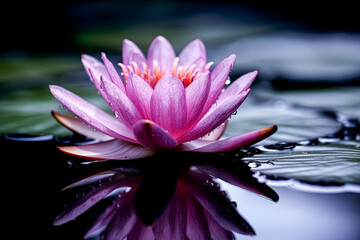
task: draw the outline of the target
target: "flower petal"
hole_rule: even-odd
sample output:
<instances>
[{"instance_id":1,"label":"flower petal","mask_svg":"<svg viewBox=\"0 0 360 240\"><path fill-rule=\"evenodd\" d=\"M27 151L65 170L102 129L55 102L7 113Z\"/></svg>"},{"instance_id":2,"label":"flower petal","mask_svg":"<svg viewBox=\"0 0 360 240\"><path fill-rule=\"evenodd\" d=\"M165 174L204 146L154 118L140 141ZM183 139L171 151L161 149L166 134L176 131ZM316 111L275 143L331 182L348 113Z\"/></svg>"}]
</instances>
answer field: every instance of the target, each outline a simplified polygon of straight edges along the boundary
<instances>
[{"instance_id":1,"label":"flower petal","mask_svg":"<svg viewBox=\"0 0 360 240\"><path fill-rule=\"evenodd\" d=\"M220 62L211 73L211 85L207 101L205 105L202 114L198 117L202 118L215 102L218 98L225 85L225 82L227 79L231 70L236 59L236 55L233 54L231 55Z\"/></svg>"},{"instance_id":2,"label":"flower petal","mask_svg":"<svg viewBox=\"0 0 360 240\"><path fill-rule=\"evenodd\" d=\"M134 207L134 196L137 189L132 189L128 192L124 193L117 199L115 213L108 226L107 230L104 234L104 239L113 240L118 240L123 239L127 236L134 226L137 220Z\"/></svg>"},{"instance_id":3,"label":"flower petal","mask_svg":"<svg viewBox=\"0 0 360 240\"><path fill-rule=\"evenodd\" d=\"M116 203L113 203L103 211L97 219L88 230L85 235L84 238L86 239L95 237L99 235L106 230L107 227L110 222L114 216L114 213L116 209Z\"/></svg>"},{"instance_id":4,"label":"flower petal","mask_svg":"<svg viewBox=\"0 0 360 240\"><path fill-rule=\"evenodd\" d=\"M72 117L58 113L54 111L51 111L52 116L60 123L67 128L72 131L82 135L83 136L102 141L107 141L113 139L113 138L109 136L97 131L93 131L93 129L86 125L77 118Z\"/></svg>"},{"instance_id":5,"label":"flower petal","mask_svg":"<svg viewBox=\"0 0 360 240\"><path fill-rule=\"evenodd\" d=\"M214 177L214 178L218 178L231 184L268 198L276 202L279 198L278 194L271 188L264 183L260 183L254 176L253 178L253 173L247 165L242 161L222 161L217 164L205 165L197 165L196 168Z\"/></svg>"},{"instance_id":6,"label":"flower petal","mask_svg":"<svg viewBox=\"0 0 360 240\"><path fill-rule=\"evenodd\" d=\"M248 223L240 215L237 211L235 207L229 202L227 198L220 190L208 175L200 174L193 171L188 171L181 176L181 183L185 185L186 189L190 191L209 214L224 228L228 230L237 232L242 234L251 235L255 235L254 231Z\"/></svg>"},{"instance_id":7,"label":"flower petal","mask_svg":"<svg viewBox=\"0 0 360 240\"><path fill-rule=\"evenodd\" d=\"M196 199L189 194L187 198L188 213L187 228L187 237L190 239L206 240L211 239L207 220L205 216L205 213L203 208Z\"/></svg>"},{"instance_id":8,"label":"flower petal","mask_svg":"<svg viewBox=\"0 0 360 240\"><path fill-rule=\"evenodd\" d=\"M197 123L196 121L201 113L205 104L206 103L210 88L211 84L210 73L208 72L201 76L193 82L185 89L186 93L187 115L187 129L191 129Z\"/></svg>"},{"instance_id":9,"label":"flower petal","mask_svg":"<svg viewBox=\"0 0 360 240\"><path fill-rule=\"evenodd\" d=\"M78 146L67 146L59 147L60 150L68 154L87 159L94 160L129 160L133 159L142 158L154 155L156 152L145 148L137 144L131 143L117 139L110 141Z\"/></svg>"},{"instance_id":10,"label":"flower petal","mask_svg":"<svg viewBox=\"0 0 360 240\"><path fill-rule=\"evenodd\" d=\"M258 72L256 71L254 71L243 75L233 82L230 86L226 88L224 92L221 93L217 102L217 104L220 104L233 97L248 89L256 78Z\"/></svg>"},{"instance_id":11,"label":"flower petal","mask_svg":"<svg viewBox=\"0 0 360 240\"><path fill-rule=\"evenodd\" d=\"M206 213L206 217L208 222L209 230L210 228L211 239L214 240L231 240L235 239L233 233L219 225L220 224L216 221L214 219L210 214Z\"/></svg>"},{"instance_id":12,"label":"flower petal","mask_svg":"<svg viewBox=\"0 0 360 240\"><path fill-rule=\"evenodd\" d=\"M187 113L185 88L181 81L177 78L173 76L168 76L166 75L161 78L156 85L150 102L151 114L152 120L164 129L168 131L171 135L175 137L181 133L184 128L186 124Z\"/></svg>"},{"instance_id":13,"label":"flower petal","mask_svg":"<svg viewBox=\"0 0 360 240\"><path fill-rule=\"evenodd\" d=\"M202 140L213 141L219 140L221 136L222 136L226 129L229 121L226 121L212 131L204 136L203 138L202 136Z\"/></svg>"},{"instance_id":14,"label":"flower petal","mask_svg":"<svg viewBox=\"0 0 360 240\"><path fill-rule=\"evenodd\" d=\"M155 240L154 233L153 235L152 227L146 226L140 221L138 220L137 222L127 237L127 240Z\"/></svg>"},{"instance_id":15,"label":"flower petal","mask_svg":"<svg viewBox=\"0 0 360 240\"><path fill-rule=\"evenodd\" d=\"M122 52L122 60L124 65L126 65L126 66L131 64L131 62L136 62L139 67L142 68L142 62L146 63L146 59L144 55L137 45L131 41L127 39L124 39L123 41Z\"/></svg>"},{"instance_id":16,"label":"flower petal","mask_svg":"<svg viewBox=\"0 0 360 240\"><path fill-rule=\"evenodd\" d=\"M108 73L103 63L102 63L95 58L89 55L83 54L81 60L85 69L87 74L99 93L102 95L105 100L107 100L107 98L100 86L100 78L102 77L103 79L110 80L109 74Z\"/></svg>"},{"instance_id":17,"label":"flower petal","mask_svg":"<svg viewBox=\"0 0 360 240\"><path fill-rule=\"evenodd\" d=\"M155 123L149 120L141 120L134 124L133 130L135 137L138 141L139 143L148 148L153 149L171 149L177 147L178 145L177 141L165 130Z\"/></svg>"},{"instance_id":18,"label":"flower petal","mask_svg":"<svg viewBox=\"0 0 360 240\"><path fill-rule=\"evenodd\" d=\"M197 66L195 67L199 69L202 71L204 68L206 64L207 59L206 54L206 49L203 43L200 39L196 39L186 45L179 55L179 65L182 66L190 66L194 64Z\"/></svg>"},{"instance_id":19,"label":"flower petal","mask_svg":"<svg viewBox=\"0 0 360 240\"><path fill-rule=\"evenodd\" d=\"M170 240L168 239L185 240L186 238L186 234L187 212L187 206L185 197L182 192L178 188L175 194L168 207L163 214L153 225L153 229L154 235L156 240Z\"/></svg>"},{"instance_id":20,"label":"flower petal","mask_svg":"<svg viewBox=\"0 0 360 240\"><path fill-rule=\"evenodd\" d=\"M105 197L117 188L128 185L132 181L136 178L129 178L122 175L117 175L112 181L108 182L97 188L83 195L68 207L60 214L56 218L53 224L56 225L61 225L71 220L73 220Z\"/></svg>"},{"instance_id":21,"label":"flower petal","mask_svg":"<svg viewBox=\"0 0 360 240\"><path fill-rule=\"evenodd\" d=\"M123 83L118 73L113 65L107 58L105 54L106 53L101 53L102 59L105 65L105 67L109 75L110 80L124 92L125 92L125 88Z\"/></svg>"},{"instance_id":22,"label":"flower petal","mask_svg":"<svg viewBox=\"0 0 360 240\"><path fill-rule=\"evenodd\" d=\"M83 65L88 75L95 85L97 85L98 84L93 81L97 79L99 82L100 76L103 76L104 79L109 80L110 80L109 75L103 63L102 63L98 60L95 58L91 56L86 54L82 54L81 59ZM90 76L89 69L91 69L95 78L93 78Z\"/></svg>"},{"instance_id":23,"label":"flower petal","mask_svg":"<svg viewBox=\"0 0 360 240\"><path fill-rule=\"evenodd\" d=\"M148 83L138 76L137 75L130 72L128 76L127 83L126 87L127 95L131 100L145 119L149 119L151 117L150 108L150 100L153 93L153 89Z\"/></svg>"},{"instance_id":24,"label":"flower petal","mask_svg":"<svg viewBox=\"0 0 360 240\"><path fill-rule=\"evenodd\" d=\"M128 129L125 125L108 114L75 94L61 87L54 85L50 85L50 91L61 104L68 110L80 119L80 120L89 125L93 128L103 133L112 137L135 143L137 142L134 137L130 129Z\"/></svg>"},{"instance_id":25,"label":"flower petal","mask_svg":"<svg viewBox=\"0 0 360 240\"><path fill-rule=\"evenodd\" d=\"M245 99L249 93L249 89L248 91L242 93L232 99L230 99L222 104L222 105L216 108L212 111L199 122L195 127L185 134L177 139L178 142L181 143L193 140L199 138L212 131L223 123L232 115Z\"/></svg>"},{"instance_id":26,"label":"flower petal","mask_svg":"<svg viewBox=\"0 0 360 240\"><path fill-rule=\"evenodd\" d=\"M167 39L162 36L157 36L152 42L148 50L148 53L147 57L148 63L151 67L152 69L153 65L153 62L156 61L160 67L165 66L166 74L171 74L172 65L174 60L176 56L175 52L171 44Z\"/></svg>"},{"instance_id":27,"label":"flower petal","mask_svg":"<svg viewBox=\"0 0 360 240\"><path fill-rule=\"evenodd\" d=\"M240 135L228 138L223 140L217 141L214 142L196 149L191 150L191 151L198 152L224 152L242 148L250 146L268 137L277 131L277 127L278 126L275 125L262 129L257 130Z\"/></svg>"},{"instance_id":28,"label":"flower petal","mask_svg":"<svg viewBox=\"0 0 360 240\"><path fill-rule=\"evenodd\" d=\"M102 81L102 84L105 92L109 101L108 103L117 118L118 117L130 130L134 124L134 123L143 118L134 104L123 91L120 90L116 85L111 82L107 81Z\"/></svg>"}]
</instances>

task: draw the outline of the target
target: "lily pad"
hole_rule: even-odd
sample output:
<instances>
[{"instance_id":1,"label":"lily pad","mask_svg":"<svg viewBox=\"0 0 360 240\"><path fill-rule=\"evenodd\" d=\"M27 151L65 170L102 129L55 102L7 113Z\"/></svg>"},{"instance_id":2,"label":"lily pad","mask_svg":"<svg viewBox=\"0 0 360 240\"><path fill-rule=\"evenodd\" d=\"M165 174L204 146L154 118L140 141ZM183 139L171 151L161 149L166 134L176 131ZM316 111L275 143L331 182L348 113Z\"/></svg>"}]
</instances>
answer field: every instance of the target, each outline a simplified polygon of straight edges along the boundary
<instances>
[{"instance_id":1,"label":"lily pad","mask_svg":"<svg viewBox=\"0 0 360 240\"><path fill-rule=\"evenodd\" d=\"M294 179L309 183L325 185L338 185L350 183L353 184L360 184L360 141L337 141L339 142L322 143L318 145L303 146L299 145L288 151L275 151L269 150L249 158L245 158L244 160L252 163L253 169L267 176L271 179Z\"/></svg>"}]
</instances>

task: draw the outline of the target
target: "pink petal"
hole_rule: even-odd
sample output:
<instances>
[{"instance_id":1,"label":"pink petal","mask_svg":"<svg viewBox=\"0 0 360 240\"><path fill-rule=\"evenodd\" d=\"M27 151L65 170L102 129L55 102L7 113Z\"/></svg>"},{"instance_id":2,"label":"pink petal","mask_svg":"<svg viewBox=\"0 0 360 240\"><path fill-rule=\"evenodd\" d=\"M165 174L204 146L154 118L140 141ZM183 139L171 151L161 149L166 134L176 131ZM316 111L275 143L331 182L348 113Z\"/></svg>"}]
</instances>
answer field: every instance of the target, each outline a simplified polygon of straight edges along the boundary
<instances>
[{"instance_id":1,"label":"pink petal","mask_svg":"<svg viewBox=\"0 0 360 240\"><path fill-rule=\"evenodd\" d=\"M243 75L233 82L230 86L226 88L224 92L221 93L217 102L217 104L220 104L233 97L248 89L256 78L258 72L256 71L254 71Z\"/></svg>"},{"instance_id":2,"label":"pink petal","mask_svg":"<svg viewBox=\"0 0 360 240\"><path fill-rule=\"evenodd\" d=\"M68 154L87 159L94 160L129 160L133 159L142 158L154 155L156 152L145 148L137 144L131 143L117 139L110 141L78 146L67 146L59 147L60 150Z\"/></svg>"},{"instance_id":3,"label":"pink petal","mask_svg":"<svg viewBox=\"0 0 360 240\"><path fill-rule=\"evenodd\" d=\"M153 94L151 98L150 104L152 120L164 129L168 131L171 135L175 137L181 133L185 126L186 122L187 115L186 98L185 89L183 84L177 77L165 75L159 80L154 89Z\"/></svg>"},{"instance_id":4,"label":"pink petal","mask_svg":"<svg viewBox=\"0 0 360 240\"><path fill-rule=\"evenodd\" d=\"M202 136L202 140L214 141L218 140L222 136L226 129L229 121L226 121L223 123L214 130L211 132L207 134L203 137Z\"/></svg>"},{"instance_id":5,"label":"pink petal","mask_svg":"<svg viewBox=\"0 0 360 240\"><path fill-rule=\"evenodd\" d=\"M109 223L107 231L104 234L104 239L113 240L123 240L130 232L133 228L137 220L134 207L134 196L137 189L133 189L128 192L124 193L117 199L116 203L116 207L114 216Z\"/></svg>"},{"instance_id":6,"label":"pink petal","mask_svg":"<svg viewBox=\"0 0 360 240\"><path fill-rule=\"evenodd\" d=\"M101 53L103 62L104 60L105 67L109 75L110 80L116 85L124 92L125 92L125 88L123 83L118 73L111 62L108 60L105 54L106 53Z\"/></svg>"},{"instance_id":7,"label":"pink petal","mask_svg":"<svg viewBox=\"0 0 360 240\"><path fill-rule=\"evenodd\" d=\"M187 198L188 211L187 230L187 237L190 239L206 240L211 239L207 220L205 216L205 213L203 208L196 199L189 194Z\"/></svg>"},{"instance_id":8,"label":"pink petal","mask_svg":"<svg viewBox=\"0 0 360 240\"><path fill-rule=\"evenodd\" d=\"M128 129L125 125L108 114L75 94L61 87L54 85L50 85L50 91L61 104L68 110L76 116L82 121L94 129L112 137L120 139L131 142L137 143L130 129Z\"/></svg>"},{"instance_id":9,"label":"pink petal","mask_svg":"<svg viewBox=\"0 0 360 240\"><path fill-rule=\"evenodd\" d=\"M109 194L116 189L120 187L125 186L135 181L137 181L137 177L129 178L122 175L118 175L111 181L106 183L99 187L98 187L83 195L69 206L60 214L56 218L53 224L56 225L61 225L69 221L73 220L80 215L86 211Z\"/></svg>"},{"instance_id":10,"label":"pink petal","mask_svg":"<svg viewBox=\"0 0 360 240\"><path fill-rule=\"evenodd\" d=\"M102 81L102 84L105 92L109 101L108 103L115 115L117 117L127 126L131 129L134 123L143 118L142 116L134 104L128 97L125 93L114 84L112 82L106 81Z\"/></svg>"},{"instance_id":11,"label":"pink petal","mask_svg":"<svg viewBox=\"0 0 360 240\"><path fill-rule=\"evenodd\" d=\"M95 58L91 56L84 54L83 53L81 60L88 75L90 79L96 88L98 92L102 95L105 100L107 100L107 98L100 86L100 78L102 77L103 79L110 80L110 78L106 69L103 63L102 63Z\"/></svg>"},{"instance_id":12,"label":"pink petal","mask_svg":"<svg viewBox=\"0 0 360 240\"><path fill-rule=\"evenodd\" d=\"M161 36L157 36L152 42L148 50L148 54L147 57L148 63L151 67L152 69L153 63L154 61L158 61L157 62L160 67L164 66L166 71L166 74L171 74L172 65L174 60L176 56L175 52L170 42L165 38Z\"/></svg>"},{"instance_id":13,"label":"pink petal","mask_svg":"<svg viewBox=\"0 0 360 240\"><path fill-rule=\"evenodd\" d=\"M187 205L185 197L181 191L178 188L173 198L168 207L163 214L153 225L153 229L154 235L156 240L171 240L169 239L178 240L186 240L187 211Z\"/></svg>"},{"instance_id":14,"label":"pink petal","mask_svg":"<svg viewBox=\"0 0 360 240\"><path fill-rule=\"evenodd\" d=\"M103 76L104 79L109 80L110 80L109 77L108 73L103 63L102 63L95 58L89 55L85 54L84 54L81 56L81 60L84 67L91 80L92 80L95 85L97 85L98 84L94 82L97 78L98 82L100 80L100 76ZM90 76L89 69L91 69L95 78L93 78Z\"/></svg>"},{"instance_id":15,"label":"pink petal","mask_svg":"<svg viewBox=\"0 0 360 240\"><path fill-rule=\"evenodd\" d=\"M243 234L251 235L255 235L255 233L249 224L241 217L237 211L228 200L226 196L222 194L220 190L208 175L200 174L193 171L188 171L181 176L181 183L185 186L188 191L192 193L206 211L224 228L228 230L237 232Z\"/></svg>"},{"instance_id":16,"label":"pink petal","mask_svg":"<svg viewBox=\"0 0 360 240\"><path fill-rule=\"evenodd\" d=\"M123 40L122 53L122 60L124 65L131 65L131 62L136 62L138 66L142 69L142 62L146 63L146 59L144 55L137 45L131 41L126 39Z\"/></svg>"},{"instance_id":17,"label":"pink petal","mask_svg":"<svg viewBox=\"0 0 360 240\"><path fill-rule=\"evenodd\" d=\"M153 89L148 83L138 76L137 75L130 72L128 76L127 83L126 87L127 95L134 104L145 119L149 119L151 117L150 108L150 100L153 93Z\"/></svg>"},{"instance_id":18,"label":"pink petal","mask_svg":"<svg viewBox=\"0 0 360 240\"><path fill-rule=\"evenodd\" d=\"M199 116L200 115L207 100L211 84L210 73L208 72L201 76L193 82L185 89L186 93L187 115L187 129L191 129L197 123L196 120L198 120Z\"/></svg>"},{"instance_id":19,"label":"pink petal","mask_svg":"<svg viewBox=\"0 0 360 240\"><path fill-rule=\"evenodd\" d=\"M216 108L206 116L191 130L176 140L180 143L190 141L199 138L212 131L224 122L232 115L245 99L250 91L246 91L233 98L225 102L220 106Z\"/></svg>"},{"instance_id":20,"label":"pink petal","mask_svg":"<svg viewBox=\"0 0 360 240\"><path fill-rule=\"evenodd\" d=\"M51 113L56 120L71 131L78 133L86 137L102 141L107 141L113 139L113 138L102 133L97 131L94 131L93 129L86 125L77 118L72 117L68 116L52 111Z\"/></svg>"},{"instance_id":21,"label":"pink petal","mask_svg":"<svg viewBox=\"0 0 360 240\"><path fill-rule=\"evenodd\" d=\"M195 67L199 69L202 71L204 68L206 64L207 59L206 54L206 49L203 43L200 39L196 39L185 46L185 48L180 52L179 57L179 65L182 66L190 66L194 64L197 66Z\"/></svg>"},{"instance_id":22,"label":"pink petal","mask_svg":"<svg viewBox=\"0 0 360 240\"><path fill-rule=\"evenodd\" d=\"M226 58L218 64L215 68L211 73L211 85L207 101L205 105L202 114L198 117L201 119L211 107L215 102L218 98L225 85L225 82L227 79L231 70L236 59L236 55L233 54Z\"/></svg>"},{"instance_id":23,"label":"pink petal","mask_svg":"<svg viewBox=\"0 0 360 240\"><path fill-rule=\"evenodd\" d=\"M134 124L133 130L135 137L139 142L141 144L146 147L150 149L171 149L177 147L178 145L177 141L165 130L155 123L149 120L141 120Z\"/></svg>"},{"instance_id":24,"label":"pink petal","mask_svg":"<svg viewBox=\"0 0 360 240\"><path fill-rule=\"evenodd\" d=\"M110 171L106 171L94 174L90 176L88 176L79 180L78 180L62 189L63 190L64 190L76 187L82 186L96 182L101 180L110 178L115 175L119 175L120 174L119 172L108 170Z\"/></svg>"},{"instance_id":25,"label":"pink petal","mask_svg":"<svg viewBox=\"0 0 360 240\"><path fill-rule=\"evenodd\" d=\"M137 222L130 233L128 234L127 239L128 240L155 240L154 233L153 235L152 227L145 226L142 222L138 220Z\"/></svg>"},{"instance_id":26,"label":"pink petal","mask_svg":"<svg viewBox=\"0 0 360 240\"><path fill-rule=\"evenodd\" d=\"M268 137L277 131L277 127L275 124L274 126L268 127L263 129L257 130L240 135L228 138L223 140L217 141L214 142L202 147L195 149L194 149L190 151L199 152L224 152L242 148L250 146Z\"/></svg>"}]
</instances>

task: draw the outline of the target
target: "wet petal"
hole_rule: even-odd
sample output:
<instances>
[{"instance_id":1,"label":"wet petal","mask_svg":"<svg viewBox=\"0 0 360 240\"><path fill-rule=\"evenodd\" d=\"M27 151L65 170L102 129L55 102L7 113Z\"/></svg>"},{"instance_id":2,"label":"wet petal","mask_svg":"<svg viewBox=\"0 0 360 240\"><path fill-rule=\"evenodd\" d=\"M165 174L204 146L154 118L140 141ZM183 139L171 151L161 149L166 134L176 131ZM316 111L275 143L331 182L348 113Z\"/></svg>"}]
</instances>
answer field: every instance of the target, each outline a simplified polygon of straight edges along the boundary
<instances>
[{"instance_id":1,"label":"wet petal","mask_svg":"<svg viewBox=\"0 0 360 240\"><path fill-rule=\"evenodd\" d=\"M256 71L254 71L243 75L233 82L230 86L226 88L224 92L221 93L217 102L217 104L220 104L233 97L248 89L256 78L258 72Z\"/></svg>"},{"instance_id":2,"label":"wet petal","mask_svg":"<svg viewBox=\"0 0 360 240\"><path fill-rule=\"evenodd\" d=\"M199 138L212 131L223 123L232 115L245 99L250 91L247 91L240 94L232 99L230 99L212 111L208 113L208 115L203 118L195 127L185 134L177 139L179 143L190 141Z\"/></svg>"},{"instance_id":3,"label":"wet petal","mask_svg":"<svg viewBox=\"0 0 360 240\"><path fill-rule=\"evenodd\" d=\"M215 184L209 176L196 173L193 171L189 171L181 176L181 183L185 185L187 189L191 192L203 207L222 227L228 230L237 232L242 234L251 235L255 235L255 233L249 224L242 218L234 207L226 197Z\"/></svg>"},{"instance_id":4,"label":"wet petal","mask_svg":"<svg viewBox=\"0 0 360 240\"><path fill-rule=\"evenodd\" d=\"M138 76L130 71L127 81L126 89L127 93L127 95L131 100L145 119L149 119L151 117L150 108L150 100L153 93L153 89L148 83Z\"/></svg>"},{"instance_id":5,"label":"wet petal","mask_svg":"<svg viewBox=\"0 0 360 240\"><path fill-rule=\"evenodd\" d=\"M186 93L187 115L187 129L191 129L197 122L196 121L201 113L205 104L206 103L210 88L211 84L210 73L208 72L201 76L193 82L185 89Z\"/></svg>"},{"instance_id":6,"label":"wet petal","mask_svg":"<svg viewBox=\"0 0 360 240\"><path fill-rule=\"evenodd\" d=\"M110 81L110 78L106 69L103 63L102 63L95 58L89 55L83 54L81 60L85 69L87 74L99 93L100 93L105 100L107 100L107 98L105 94L100 85L100 79L102 78Z\"/></svg>"},{"instance_id":7,"label":"wet petal","mask_svg":"<svg viewBox=\"0 0 360 240\"><path fill-rule=\"evenodd\" d=\"M187 115L186 100L185 88L181 81L177 78L173 76L163 76L159 81L155 87L153 94L151 98L150 104L152 120L164 129L168 131L171 135L175 137L182 132L185 126L186 122Z\"/></svg>"},{"instance_id":8,"label":"wet petal","mask_svg":"<svg viewBox=\"0 0 360 240\"><path fill-rule=\"evenodd\" d=\"M207 101L205 105L202 114L198 117L202 118L205 114L208 111L218 98L225 85L225 82L227 79L231 70L236 59L236 56L233 54L226 58L218 64L215 68L211 73L211 85Z\"/></svg>"},{"instance_id":9,"label":"wet petal","mask_svg":"<svg viewBox=\"0 0 360 240\"><path fill-rule=\"evenodd\" d=\"M165 130L155 123L149 120L141 120L134 124L133 130L135 137L139 143L148 148L153 149L171 149L177 147L178 145L177 141Z\"/></svg>"},{"instance_id":10,"label":"wet petal","mask_svg":"<svg viewBox=\"0 0 360 240\"><path fill-rule=\"evenodd\" d=\"M214 142L196 149L191 150L197 152L224 152L242 148L250 146L268 137L273 134L277 131L277 127L275 124L274 126L268 127L263 129L257 130L240 135L228 138L223 140L217 141Z\"/></svg>"},{"instance_id":11,"label":"wet petal","mask_svg":"<svg viewBox=\"0 0 360 240\"><path fill-rule=\"evenodd\" d=\"M109 101L108 103L115 115L117 117L127 126L131 129L135 122L143 118L134 104L123 91L120 90L116 85L111 82L107 81L102 81L102 84L105 92Z\"/></svg>"},{"instance_id":12,"label":"wet petal","mask_svg":"<svg viewBox=\"0 0 360 240\"><path fill-rule=\"evenodd\" d=\"M157 36L152 42L149 48L147 58L149 64L152 68L153 62L154 61L158 61L156 62L160 65L158 66L164 66L166 71L166 74L170 74L171 72L173 62L176 56L175 52L171 44L167 39L162 36Z\"/></svg>"},{"instance_id":13,"label":"wet petal","mask_svg":"<svg viewBox=\"0 0 360 240\"><path fill-rule=\"evenodd\" d=\"M214 130L207 134L203 137L202 136L202 140L214 141L218 140L222 136L226 129L229 121L226 121L219 126L214 129Z\"/></svg>"},{"instance_id":14,"label":"wet petal","mask_svg":"<svg viewBox=\"0 0 360 240\"><path fill-rule=\"evenodd\" d=\"M206 240L211 239L208 224L203 207L200 205L198 201L189 194L187 198L188 211L187 230L187 236L189 239Z\"/></svg>"},{"instance_id":15,"label":"wet petal","mask_svg":"<svg viewBox=\"0 0 360 240\"><path fill-rule=\"evenodd\" d=\"M185 197L181 191L178 188L175 194L168 207L162 215L153 225L153 229L154 235L156 240L167 240L171 239L176 240L185 240L186 238L187 211L187 205Z\"/></svg>"},{"instance_id":16,"label":"wet petal","mask_svg":"<svg viewBox=\"0 0 360 240\"><path fill-rule=\"evenodd\" d=\"M82 121L93 128L109 136L131 142L137 142L134 137L130 129L125 126L125 125L108 114L75 94L61 87L54 85L50 85L50 91L59 102L68 110L76 116Z\"/></svg>"},{"instance_id":17,"label":"wet petal","mask_svg":"<svg viewBox=\"0 0 360 240\"><path fill-rule=\"evenodd\" d=\"M60 150L68 154L87 159L94 160L129 160L133 159L142 158L154 155L156 152L145 148L140 145L127 142L120 140L116 139L110 141L78 146L69 146L59 147Z\"/></svg>"},{"instance_id":18,"label":"wet petal","mask_svg":"<svg viewBox=\"0 0 360 240\"><path fill-rule=\"evenodd\" d=\"M92 80L95 85L99 85L100 76L103 76L104 79L109 80L109 75L103 63L100 62L100 61L90 55L84 54L81 56L81 60L84 67L91 80ZM90 76L89 69L91 69L95 78L93 78ZM95 80L99 81L96 84Z\"/></svg>"},{"instance_id":19,"label":"wet petal","mask_svg":"<svg viewBox=\"0 0 360 240\"><path fill-rule=\"evenodd\" d=\"M124 39L123 41L122 52L122 60L124 65L131 65L131 62L136 62L139 67L142 68L142 62L146 63L146 59L144 55L137 45L131 41L127 39Z\"/></svg>"},{"instance_id":20,"label":"wet petal","mask_svg":"<svg viewBox=\"0 0 360 240\"><path fill-rule=\"evenodd\" d=\"M77 118L72 117L58 113L54 111L50 112L56 120L64 126L70 130L77 133L90 138L102 141L106 141L114 139L113 138L100 132L96 131L95 131L87 125L82 122Z\"/></svg>"},{"instance_id":21,"label":"wet petal","mask_svg":"<svg viewBox=\"0 0 360 240\"><path fill-rule=\"evenodd\" d=\"M196 39L186 45L179 55L179 65L182 66L190 66L194 64L197 66L195 67L199 69L202 71L204 68L206 64L207 59L206 54L206 49L203 43L200 39Z\"/></svg>"},{"instance_id":22,"label":"wet petal","mask_svg":"<svg viewBox=\"0 0 360 240\"><path fill-rule=\"evenodd\" d=\"M97 188L85 194L74 202L69 206L60 214L56 218L53 224L56 225L61 225L69 221L73 220L80 215L86 211L109 194L116 189L120 187L125 186L131 182L132 178L125 178L124 175L118 175L110 182L108 182Z\"/></svg>"},{"instance_id":23,"label":"wet petal","mask_svg":"<svg viewBox=\"0 0 360 240\"><path fill-rule=\"evenodd\" d=\"M123 83L118 73L111 62L108 60L104 52L100 55L102 56L102 60L104 61L105 67L109 75L110 80L124 92L125 92L125 88Z\"/></svg>"}]
</instances>

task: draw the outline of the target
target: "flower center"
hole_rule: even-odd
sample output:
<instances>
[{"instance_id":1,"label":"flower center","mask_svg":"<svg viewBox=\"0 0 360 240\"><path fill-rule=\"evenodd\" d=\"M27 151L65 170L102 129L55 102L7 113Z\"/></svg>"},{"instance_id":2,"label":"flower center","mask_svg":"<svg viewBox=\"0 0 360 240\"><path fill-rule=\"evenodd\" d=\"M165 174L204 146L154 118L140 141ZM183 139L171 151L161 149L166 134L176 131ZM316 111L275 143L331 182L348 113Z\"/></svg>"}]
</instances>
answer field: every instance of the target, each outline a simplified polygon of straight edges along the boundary
<instances>
[{"instance_id":1,"label":"flower center","mask_svg":"<svg viewBox=\"0 0 360 240\"><path fill-rule=\"evenodd\" d=\"M165 66L159 66L158 62L154 60L152 63L152 68L149 67L147 63L143 62L141 64L142 70L137 63L133 61L130 65L126 66L120 62L119 65L122 69L124 78L126 84L128 77L128 73L132 72L136 74L147 82L150 86L154 88L157 83L160 79L162 77L166 74ZM194 80L198 78L202 75L209 70L213 62L207 63L202 72L200 68L196 68L196 64L189 66L178 66L179 60L177 56L173 62L171 71L171 75L176 77L180 79L183 83L185 87L191 84Z\"/></svg>"}]
</instances>

